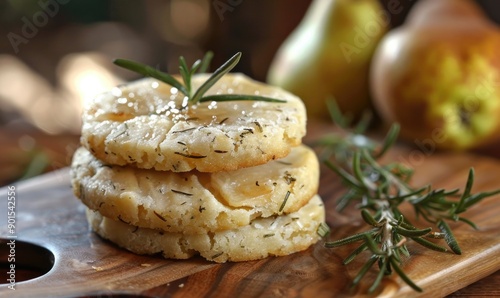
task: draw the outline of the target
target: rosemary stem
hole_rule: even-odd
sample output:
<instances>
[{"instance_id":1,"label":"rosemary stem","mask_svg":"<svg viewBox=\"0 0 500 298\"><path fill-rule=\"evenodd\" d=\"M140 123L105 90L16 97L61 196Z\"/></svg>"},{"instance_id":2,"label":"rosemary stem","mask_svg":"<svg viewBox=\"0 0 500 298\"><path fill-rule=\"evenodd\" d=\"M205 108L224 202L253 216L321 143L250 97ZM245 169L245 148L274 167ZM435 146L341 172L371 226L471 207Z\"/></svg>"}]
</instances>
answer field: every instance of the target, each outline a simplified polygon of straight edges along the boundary
<instances>
[{"instance_id":1,"label":"rosemary stem","mask_svg":"<svg viewBox=\"0 0 500 298\"><path fill-rule=\"evenodd\" d=\"M393 230L393 226L389 223L394 222L394 216L388 207L388 201L381 201L379 204L384 205L381 210L381 217L379 222L383 224L381 231L382 235L381 236L381 240L382 245L381 250L387 253L388 256L391 256L394 245L392 238Z\"/></svg>"},{"instance_id":2,"label":"rosemary stem","mask_svg":"<svg viewBox=\"0 0 500 298\"><path fill-rule=\"evenodd\" d=\"M364 156L370 165L374 168L382 175L386 177L387 177L388 181L398 189L400 190L400 195L403 196L410 194L412 192L409 186L404 183L401 182L400 178L396 177L391 171L389 171L383 167L379 166L368 151L364 148ZM411 196L406 199L416 198L415 194L414 196ZM376 190L376 185L375 188Z\"/></svg>"}]
</instances>

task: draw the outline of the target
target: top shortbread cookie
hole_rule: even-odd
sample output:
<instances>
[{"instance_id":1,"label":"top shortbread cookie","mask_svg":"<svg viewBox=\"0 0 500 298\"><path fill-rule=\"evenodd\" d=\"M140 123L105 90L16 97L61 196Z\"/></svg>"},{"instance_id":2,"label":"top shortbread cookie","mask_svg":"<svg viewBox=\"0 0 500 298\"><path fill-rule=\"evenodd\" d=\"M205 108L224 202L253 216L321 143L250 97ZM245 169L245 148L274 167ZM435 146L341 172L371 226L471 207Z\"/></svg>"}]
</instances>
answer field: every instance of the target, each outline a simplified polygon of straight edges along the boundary
<instances>
[{"instance_id":1,"label":"top shortbread cookie","mask_svg":"<svg viewBox=\"0 0 500 298\"><path fill-rule=\"evenodd\" d=\"M83 122L81 142L98 158L109 164L122 165L130 164L140 168L183 172L195 169L202 172L226 171L263 164L271 160L281 158L287 155L293 147L299 145L306 131L306 114L303 102L297 97L279 88L274 87L249 79L244 74L230 74L224 75L205 95L224 94L258 95L285 100L284 104L258 101L205 102L183 108L185 96L175 88L152 78L147 78L114 88L109 92L99 95L85 104L83 115ZM210 76L206 74L194 75L192 81L193 88L197 88Z\"/></svg>"}]
</instances>

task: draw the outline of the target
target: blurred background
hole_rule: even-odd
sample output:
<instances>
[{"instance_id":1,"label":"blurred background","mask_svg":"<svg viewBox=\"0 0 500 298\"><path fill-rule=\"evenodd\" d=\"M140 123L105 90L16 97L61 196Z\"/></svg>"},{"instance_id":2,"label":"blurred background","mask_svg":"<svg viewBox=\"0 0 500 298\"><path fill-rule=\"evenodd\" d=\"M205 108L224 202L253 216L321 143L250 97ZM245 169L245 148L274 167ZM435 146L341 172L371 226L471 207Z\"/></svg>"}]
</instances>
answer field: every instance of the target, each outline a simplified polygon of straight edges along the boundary
<instances>
[{"instance_id":1,"label":"blurred background","mask_svg":"<svg viewBox=\"0 0 500 298\"><path fill-rule=\"evenodd\" d=\"M136 60L173 73L177 72L178 58L181 54L191 63L209 50L215 53L212 65L219 65L237 51L243 52L242 60L235 70L246 74L258 80L265 81L269 66L278 48L303 17L311 1L263 0L161 0L129 1L107 0L6 0L0 2L0 147L0 185L67 166L79 141L81 103L85 99L123 82L138 78L135 74L116 68L111 61L117 57ZM478 1L491 19L498 23L500 19L500 1L484 0ZM417 0L400 0L401 6L404 10L391 18L391 26L398 27ZM388 6L392 0L383 0L384 7Z\"/></svg>"}]
</instances>

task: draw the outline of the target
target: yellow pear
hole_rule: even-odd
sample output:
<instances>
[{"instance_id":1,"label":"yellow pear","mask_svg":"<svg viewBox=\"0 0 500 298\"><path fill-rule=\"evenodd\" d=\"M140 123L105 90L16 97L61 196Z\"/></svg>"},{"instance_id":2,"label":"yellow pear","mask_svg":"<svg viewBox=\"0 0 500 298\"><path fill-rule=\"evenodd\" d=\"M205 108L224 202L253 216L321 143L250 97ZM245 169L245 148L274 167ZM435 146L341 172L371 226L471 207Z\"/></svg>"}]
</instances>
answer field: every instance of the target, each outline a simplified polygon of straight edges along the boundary
<instances>
[{"instance_id":1,"label":"yellow pear","mask_svg":"<svg viewBox=\"0 0 500 298\"><path fill-rule=\"evenodd\" d=\"M330 97L334 98L343 112L357 117L366 109L370 107L368 80L369 76L369 67L373 52L382 36L389 30L390 16L383 8L377 0L313 0L302 21L285 41L276 54L270 66L267 79L268 83L281 87L295 94L304 100L310 117L317 117L324 118L328 116L325 101Z\"/></svg>"},{"instance_id":2,"label":"yellow pear","mask_svg":"<svg viewBox=\"0 0 500 298\"><path fill-rule=\"evenodd\" d=\"M437 148L460 150L471 149L494 141L500 138L500 27L492 22L473 0L421 0L412 9L404 25L390 32L384 37L375 53L371 70L371 84L373 92L373 103L382 119L389 124L395 122L401 123L401 137L413 143L426 152L431 152Z\"/></svg>"}]
</instances>

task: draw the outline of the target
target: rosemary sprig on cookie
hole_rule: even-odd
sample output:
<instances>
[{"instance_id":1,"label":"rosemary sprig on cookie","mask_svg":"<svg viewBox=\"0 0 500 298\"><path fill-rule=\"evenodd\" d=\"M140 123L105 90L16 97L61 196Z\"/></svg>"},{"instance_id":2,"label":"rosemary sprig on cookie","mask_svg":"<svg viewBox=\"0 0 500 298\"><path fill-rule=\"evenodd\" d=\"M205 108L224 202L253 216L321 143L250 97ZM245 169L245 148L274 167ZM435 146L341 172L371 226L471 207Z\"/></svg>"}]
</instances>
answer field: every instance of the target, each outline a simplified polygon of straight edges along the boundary
<instances>
[{"instance_id":1,"label":"rosemary sprig on cookie","mask_svg":"<svg viewBox=\"0 0 500 298\"><path fill-rule=\"evenodd\" d=\"M411 253L406 244L411 240L431 250L461 254L461 249L448 222L462 221L475 228L475 224L460 215L466 210L483 199L500 193L500 190L473 194L471 190L474 182L474 170L470 169L467 181L463 192L459 194L459 189L450 190L440 189L433 189L430 185L416 188L408 183L414 172L402 164L394 163L383 165L376 161L395 143L399 130L398 125L393 125L382 144L363 135L367 121L361 121L354 130L348 127L348 121L339 111L334 102L329 102L329 109L335 123L342 129L342 133L329 135L320 139L317 144L322 150L321 157L326 166L340 176L348 190L338 201L337 208L341 211L353 203L361 210L361 218L369 227L366 231L337 240L325 242L325 247L332 248L351 244L355 242L360 243L342 263L348 264L362 253L368 250L369 256L352 282L355 287L376 263L380 269L368 292L376 291L384 276L395 272L405 282L416 291L423 291L406 274L403 269L404 259L410 257ZM417 217L422 219L419 223L426 223L425 227L418 227L409 220L401 206L409 203ZM317 232L324 237L328 234L328 227L322 226ZM443 241L446 246L435 242Z\"/></svg>"},{"instance_id":2,"label":"rosemary sprig on cookie","mask_svg":"<svg viewBox=\"0 0 500 298\"><path fill-rule=\"evenodd\" d=\"M191 82L192 76L197 73L201 73L206 72L213 56L212 52L207 52L203 59L195 61L191 67L188 67L184 57L179 57L179 72L182 78L183 84L173 76L146 65L133 61L122 59L117 59L112 62L119 66L143 75L157 79L175 88L187 97L187 105L191 105L203 102L243 101L249 100L253 101L260 101L276 103L282 103L286 101L264 96L252 95L230 94L220 94L204 96L207 91L220 79L237 65L241 57L241 52L237 53L212 73L210 77L196 90L192 90Z\"/></svg>"}]
</instances>

